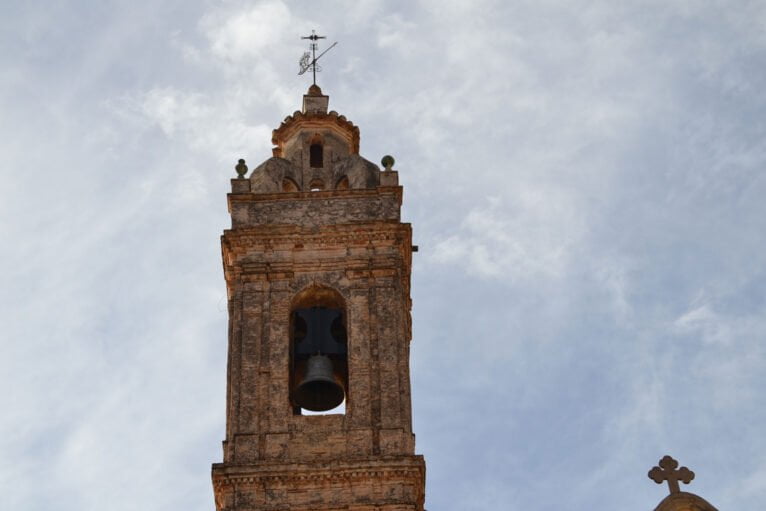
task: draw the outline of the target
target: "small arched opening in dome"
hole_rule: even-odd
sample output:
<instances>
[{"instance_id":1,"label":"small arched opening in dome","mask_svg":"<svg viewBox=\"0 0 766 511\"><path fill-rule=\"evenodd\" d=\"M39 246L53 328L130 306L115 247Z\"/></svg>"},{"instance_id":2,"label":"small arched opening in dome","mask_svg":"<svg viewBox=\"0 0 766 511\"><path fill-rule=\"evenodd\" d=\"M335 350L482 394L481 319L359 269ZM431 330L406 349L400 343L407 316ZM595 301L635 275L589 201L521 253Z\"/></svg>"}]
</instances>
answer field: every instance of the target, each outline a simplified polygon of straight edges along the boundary
<instances>
[{"instance_id":1,"label":"small arched opening in dome","mask_svg":"<svg viewBox=\"0 0 766 511\"><path fill-rule=\"evenodd\" d=\"M319 179L313 179L310 184L309 187L310 191L314 192L324 190L325 186L323 181Z\"/></svg>"},{"instance_id":2,"label":"small arched opening in dome","mask_svg":"<svg viewBox=\"0 0 766 511\"><path fill-rule=\"evenodd\" d=\"M315 168L319 168L323 167L323 144L321 136L317 134L312 139L310 143L309 152L309 159L310 167Z\"/></svg>"},{"instance_id":3,"label":"small arched opening in dome","mask_svg":"<svg viewBox=\"0 0 766 511\"><path fill-rule=\"evenodd\" d=\"M343 176L338 180L336 184L335 189L340 190L348 190L350 186L349 185L349 181L347 176Z\"/></svg>"},{"instance_id":4,"label":"small arched opening in dome","mask_svg":"<svg viewBox=\"0 0 766 511\"><path fill-rule=\"evenodd\" d=\"M282 191L287 192L292 192L299 191L300 189L296 182L292 179L288 177L284 177L282 184Z\"/></svg>"}]
</instances>

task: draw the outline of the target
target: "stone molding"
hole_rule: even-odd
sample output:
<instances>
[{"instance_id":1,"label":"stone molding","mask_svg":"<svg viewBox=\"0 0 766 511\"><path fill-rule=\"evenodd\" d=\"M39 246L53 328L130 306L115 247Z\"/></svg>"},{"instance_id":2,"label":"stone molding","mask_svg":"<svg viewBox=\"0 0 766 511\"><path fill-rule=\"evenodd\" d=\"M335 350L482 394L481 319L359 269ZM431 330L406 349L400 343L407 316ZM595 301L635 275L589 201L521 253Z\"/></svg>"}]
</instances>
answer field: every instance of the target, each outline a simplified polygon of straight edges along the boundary
<instances>
[{"instance_id":1,"label":"stone molding","mask_svg":"<svg viewBox=\"0 0 766 511\"><path fill-rule=\"evenodd\" d=\"M283 207L292 201L296 203L311 202L321 199L330 200L334 199L343 200L366 198L393 198L397 206L402 207L403 188L399 186L381 186L376 188L361 188L344 190L298 191L291 192L255 193L250 192L232 193L227 194L228 209L230 214L237 207L252 204L278 204Z\"/></svg>"},{"instance_id":2,"label":"stone molding","mask_svg":"<svg viewBox=\"0 0 766 511\"><path fill-rule=\"evenodd\" d=\"M370 226L368 225L358 225L342 230L328 230L324 232L317 233L307 229L266 229L254 228L246 230L242 229L227 231L222 238L224 249L238 254L248 252L255 248L265 252L279 252L283 250L300 250L307 251L330 247L344 246L350 250L367 247L371 244L376 248L380 248L380 242L396 242L401 243L409 241L410 233L409 224L392 223ZM226 261L228 265L234 261ZM266 265L268 261L260 261Z\"/></svg>"},{"instance_id":3,"label":"stone molding","mask_svg":"<svg viewBox=\"0 0 766 511\"><path fill-rule=\"evenodd\" d=\"M336 461L327 461L312 463L277 463L268 461L245 465L213 464L212 475L216 506L219 511L238 510L280 510L284 509L339 510L371 509L422 510L425 497L425 462L421 455L411 455L385 458L377 457L352 462ZM314 503L302 502L303 498L297 499L293 491L299 489L312 492ZM339 486L349 489L340 496L337 491ZM370 498L376 494L382 495L370 502ZM247 502L238 502L244 496Z\"/></svg>"},{"instance_id":4,"label":"stone molding","mask_svg":"<svg viewBox=\"0 0 766 511\"><path fill-rule=\"evenodd\" d=\"M214 486L222 486L228 484L261 484L265 482L298 483L324 481L346 481L361 478L366 479L390 477L405 478L424 475L425 467L421 454L390 459L378 457L359 460L355 463L324 461L316 463L279 463L268 461L248 465L214 464L212 470Z\"/></svg>"},{"instance_id":5,"label":"stone molding","mask_svg":"<svg viewBox=\"0 0 766 511\"><path fill-rule=\"evenodd\" d=\"M272 143L276 146L273 150L273 156L282 157L282 149L285 143L304 128L321 127L333 128L340 135L347 139L352 150L352 154L359 154L360 136L359 128L344 116L335 111L327 113L316 111L305 113L297 111L285 118L277 129L272 131Z\"/></svg>"},{"instance_id":6,"label":"stone molding","mask_svg":"<svg viewBox=\"0 0 766 511\"><path fill-rule=\"evenodd\" d=\"M279 225L301 225L315 228L326 225L344 225L365 222L385 222L400 221L400 211L402 196L401 189L397 187L379 188L306 192L284 192L255 194L251 193L229 194L228 205L232 220L232 229L237 229L258 226L265 227Z\"/></svg>"}]
</instances>

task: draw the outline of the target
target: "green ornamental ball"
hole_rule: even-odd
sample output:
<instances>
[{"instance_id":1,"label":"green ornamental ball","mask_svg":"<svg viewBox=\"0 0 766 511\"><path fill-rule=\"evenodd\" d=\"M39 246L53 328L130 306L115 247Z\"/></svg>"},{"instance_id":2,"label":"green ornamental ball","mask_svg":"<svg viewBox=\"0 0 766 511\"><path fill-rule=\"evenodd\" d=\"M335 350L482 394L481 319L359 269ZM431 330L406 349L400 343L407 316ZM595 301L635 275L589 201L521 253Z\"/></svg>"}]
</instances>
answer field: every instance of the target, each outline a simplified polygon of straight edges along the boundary
<instances>
[{"instance_id":1,"label":"green ornamental ball","mask_svg":"<svg viewBox=\"0 0 766 511\"><path fill-rule=\"evenodd\" d=\"M246 164L244 159L240 159L239 158L238 163L235 167L235 169L237 173L239 178L244 178L244 177L247 172L248 168Z\"/></svg>"},{"instance_id":2,"label":"green ornamental ball","mask_svg":"<svg viewBox=\"0 0 766 511\"><path fill-rule=\"evenodd\" d=\"M390 155L386 155L382 158L381 163L384 168L388 169L392 168L395 162L394 158Z\"/></svg>"}]
</instances>

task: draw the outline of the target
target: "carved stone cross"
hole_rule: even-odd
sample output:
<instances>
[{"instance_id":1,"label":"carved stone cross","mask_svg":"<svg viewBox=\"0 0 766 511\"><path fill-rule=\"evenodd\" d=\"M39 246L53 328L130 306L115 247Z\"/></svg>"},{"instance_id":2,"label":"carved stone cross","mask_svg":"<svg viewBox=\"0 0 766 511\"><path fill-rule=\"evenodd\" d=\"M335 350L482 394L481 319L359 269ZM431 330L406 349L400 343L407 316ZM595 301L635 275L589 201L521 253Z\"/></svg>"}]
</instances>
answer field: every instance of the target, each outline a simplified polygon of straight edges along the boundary
<instances>
[{"instance_id":1,"label":"carved stone cross","mask_svg":"<svg viewBox=\"0 0 766 511\"><path fill-rule=\"evenodd\" d=\"M694 478L694 472L685 467L675 470L678 466L678 462L670 456L666 455L659 461L659 465L652 468L648 473L648 477L660 485L663 481L668 481L669 490L671 494L680 493L679 481L689 484Z\"/></svg>"}]
</instances>

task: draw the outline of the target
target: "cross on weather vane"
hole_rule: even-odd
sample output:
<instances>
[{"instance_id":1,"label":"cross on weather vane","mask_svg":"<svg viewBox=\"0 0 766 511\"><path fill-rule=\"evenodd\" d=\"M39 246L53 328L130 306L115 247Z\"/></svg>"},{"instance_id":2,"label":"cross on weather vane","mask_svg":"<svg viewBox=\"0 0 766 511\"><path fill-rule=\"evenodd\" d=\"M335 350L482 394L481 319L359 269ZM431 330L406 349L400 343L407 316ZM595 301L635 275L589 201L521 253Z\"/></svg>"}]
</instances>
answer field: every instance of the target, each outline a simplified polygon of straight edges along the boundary
<instances>
[{"instance_id":1,"label":"cross on weather vane","mask_svg":"<svg viewBox=\"0 0 766 511\"><path fill-rule=\"evenodd\" d=\"M317 41L320 39L324 39L327 37L316 35L313 29L311 36L302 36L301 39L307 39L311 41L310 46L311 53L305 51L299 62L299 67L300 69L298 75L302 75L311 68L313 76L313 84L316 85L316 73L322 69L316 64L317 60L335 46L338 42L335 42L318 56L316 54L318 47Z\"/></svg>"}]
</instances>

